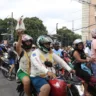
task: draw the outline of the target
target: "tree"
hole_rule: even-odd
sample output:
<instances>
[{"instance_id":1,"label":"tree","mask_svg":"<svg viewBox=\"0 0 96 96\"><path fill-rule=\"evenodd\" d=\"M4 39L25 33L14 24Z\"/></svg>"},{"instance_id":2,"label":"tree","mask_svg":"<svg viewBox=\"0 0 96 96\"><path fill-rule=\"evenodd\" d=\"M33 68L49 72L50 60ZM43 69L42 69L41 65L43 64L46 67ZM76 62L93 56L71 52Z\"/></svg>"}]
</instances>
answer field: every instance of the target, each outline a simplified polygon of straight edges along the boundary
<instances>
[{"instance_id":1,"label":"tree","mask_svg":"<svg viewBox=\"0 0 96 96\"><path fill-rule=\"evenodd\" d=\"M64 46L72 45L74 40L78 38L81 38L81 36L77 34L76 34L67 28L65 27L63 27L57 30L57 34L58 34L62 37L58 39L61 41L63 47Z\"/></svg>"},{"instance_id":2,"label":"tree","mask_svg":"<svg viewBox=\"0 0 96 96\"><path fill-rule=\"evenodd\" d=\"M31 17L33 18L26 18L24 19L25 27L26 27L25 34L28 34L34 38L34 40L35 42L38 37L39 36L43 34L47 34L47 32L46 28L43 23L43 21L36 17ZM5 18L4 20L0 19L0 33L6 33L11 34L12 29L13 27L14 35L14 40L16 40L17 36L16 35L15 28L17 23L15 19L9 18Z\"/></svg>"},{"instance_id":3,"label":"tree","mask_svg":"<svg viewBox=\"0 0 96 96\"><path fill-rule=\"evenodd\" d=\"M39 36L43 34L47 34L47 32L46 28L43 24L42 20L40 20L40 19L36 17L31 17L33 18L25 18L24 21L26 29L25 33L29 34L30 35L34 38L34 41L36 41L38 37Z\"/></svg>"}]
</instances>

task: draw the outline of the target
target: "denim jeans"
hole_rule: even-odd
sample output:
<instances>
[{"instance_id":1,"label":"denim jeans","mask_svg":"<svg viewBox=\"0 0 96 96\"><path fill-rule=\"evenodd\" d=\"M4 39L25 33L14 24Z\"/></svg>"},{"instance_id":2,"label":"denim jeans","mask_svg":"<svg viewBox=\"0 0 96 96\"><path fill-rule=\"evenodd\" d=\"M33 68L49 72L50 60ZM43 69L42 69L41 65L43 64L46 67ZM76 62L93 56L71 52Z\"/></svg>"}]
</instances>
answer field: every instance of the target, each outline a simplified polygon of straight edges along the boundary
<instances>
[{"instance_id":1,"label":"denim jeans","mask_svg":"<svg viewBox=\"0 0 96 96\"><path fill-rule=\"evenodd\" d=\"M96 78L96 63L92 63L91 66L93 73L93 74Z\"/></svg>"}]
</instances>

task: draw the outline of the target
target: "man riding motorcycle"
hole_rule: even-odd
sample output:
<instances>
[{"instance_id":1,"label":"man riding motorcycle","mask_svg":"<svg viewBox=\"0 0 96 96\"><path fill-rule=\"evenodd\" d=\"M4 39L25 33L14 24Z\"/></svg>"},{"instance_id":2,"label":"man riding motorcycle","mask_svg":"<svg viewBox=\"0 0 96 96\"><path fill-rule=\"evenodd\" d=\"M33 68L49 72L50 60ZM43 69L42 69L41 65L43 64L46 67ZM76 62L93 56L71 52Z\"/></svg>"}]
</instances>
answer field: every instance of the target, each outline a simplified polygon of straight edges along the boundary
<instances>
[{"instance_id":1,"label":"man riding motorcycle","mask_svg":"<svg viewBox=\"0 0 96 96\"><path fill-rule=\"evenodd\" d=\"M62 57L62 50L60 49L60 45L58 41L57 40L54 44L53 52L59 56Z\"/></svg>"},{"instance_id":2,"label":"man riding motorcycle","mask_svg":"<svg viewBox=\"0 0 96 96\"><path fill-rule=\"evenodd\" d=\"M74 70L73 70L67 65L65 61L62 60L59 56L52 52L51 48L50 47L51 42L52 44L52 40L49 36L45 35L41 35L43 36L38 37L37 42L38 49L36 49L36 50L32 52L31 59L31 73L30 75L32 83L34 86L39 95L40 96L49 96L50 90L51 89L50 86L45 78L47 76L49 76L51 78L56 78L56 75L52 72L49 71L51 70L48 70L44 64L46 64L44 63L48 61L51 62L54 66L54 62L56 62L55 64L57 63L61 65L62 67L66 69L70 72L74 72Z\"/></svg>"},{"instance_id":3,"label":"man riding motorcycle","mask_svg":"<svg viewBox=\"0 0 96 96\"><path fill-rule=\"evenodd\" d=\"M30 36L26 34L23 34L22 30L21 32L18 32L18 43L16 45L16 51L18 54L20 58L19 59L19 70L17 71L17 75L19 79L20 79L23 84L25 93L28 95L26 96L31 96L30 87L30 76L29 78L30 72L30 57L32 50L31 49L33 41L33 38ZM20 57L22 53L23 53L22 57Z\"/></svg>"}]
</instances>

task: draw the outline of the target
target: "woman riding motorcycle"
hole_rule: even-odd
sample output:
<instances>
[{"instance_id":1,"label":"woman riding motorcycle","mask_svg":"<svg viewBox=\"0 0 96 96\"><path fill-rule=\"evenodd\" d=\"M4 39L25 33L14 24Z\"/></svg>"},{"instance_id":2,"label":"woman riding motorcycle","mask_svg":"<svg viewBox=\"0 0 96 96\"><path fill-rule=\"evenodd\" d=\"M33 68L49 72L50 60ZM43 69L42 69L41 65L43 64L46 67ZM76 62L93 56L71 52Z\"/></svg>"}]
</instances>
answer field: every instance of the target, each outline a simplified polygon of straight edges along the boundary
<instances>
[{"instance_id":1,"label":"woman riding motorcycle","mask_svg":"<svg viewBox=\"0 0 96 96\"><path fill-rule=\"evenodd\" d=\"M31 80L35 88L39 95L40 96L49 96L50 90L51 89L50 86L45 78L46 76L50 76L50 78L56 78L55 74L52 72L49 71L51 70L48 70L44 64L46 64L44 63L48 61L51 62L53 65L52 66L54 65L54 61L59 64L70 72L74 72L75 71L71 69L66 63L66 62L63 61L59 56L52 52L51 48L50 47L51 42L52 44L52 40L49 36L45 35L41 35L43 36L38 37L37 42L38 49L36 49L36 50L32 52L31 59L31 75L30 73Z\"/></svg>"},{"instance_id":2,"label":"woman riding motorcycle","mask_svg":"<svg viewBox=\"0 0 96 96\"><path fill-rule=\"evenodd\" d=\"M91 57L90 59L88 59L86 58L86 54L84 52L84 47L83 43L81 39L76 39L74 42L74 50L72 56L72 62L74 62L74 68L76 71L76 75L86 81L84 82L87 83L87 84L85 84L86 95L91 93L87 92L87 87L88 82L91 82L89 81L93 82L93 77L92 79L91 76L87 71L86 71L82 69L82 64L84 64L88 65L86 64L92 61ZM94 80L95 83L96 81L96 80ZM89 96L90 96L90 95L89 94Z\"/></svg>"},{"instance_id":3,"label":"woman riding motorcycle","mask_svg":"<svg viewBox=\"0 0 96 96\"><path fill-rule=\"evenodd\" d=\"M16 51L18 54L20 58L19 61L19 68L17 72L17 76L23 84L25 93L28 95L26 96L31 96L30 87L30 76L29 78L30 74L30 58L29 60L32 50L31 49L33 41L33 38L30 36L26 34L23 34L23 32L18 32L18 38L19 36L18 41L18 43L16 45ZM22 56L21 58L21 54L23 54Z\"/></svg>"}]
</instances>

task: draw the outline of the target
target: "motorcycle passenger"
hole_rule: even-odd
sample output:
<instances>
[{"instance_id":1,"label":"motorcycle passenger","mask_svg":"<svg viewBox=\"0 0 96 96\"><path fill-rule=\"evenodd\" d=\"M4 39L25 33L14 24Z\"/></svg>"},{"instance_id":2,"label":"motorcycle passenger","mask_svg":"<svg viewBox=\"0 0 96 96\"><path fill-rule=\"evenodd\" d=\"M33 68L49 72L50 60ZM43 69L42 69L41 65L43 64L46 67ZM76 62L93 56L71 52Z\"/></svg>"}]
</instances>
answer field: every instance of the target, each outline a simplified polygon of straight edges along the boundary
<instances>
[{"instance_id":1,"label":"motorcycle passenger","mask_svg":"<svg viewBox=\"0 0 96 96\"><path fill-rule=\"evenodd\" d=\"M91 32L93 40L92 39L91 50L91 57L95 59L93 60L91 65L94 76L96 77L96 29Z\"/></svg>"},{"instance_id":2,"label":"motorcycle passenger","mask_svg":"<svg viewBox=\"0 0 96 96\"><path fill-rule=\"evenodd\" d=\"M84 52L84 47L83 43L81 39L76 39L74 42L75 45L74 50L72 56L72 61L74 61L74 68L76 71L76 75L86 81L86 83L87 83L85 87L86 93L86 94L90 94L87 92L87 84L90 82L88 81L92 81L93 83L91 76L88 72L89 70L86 71L82 69L82 64L87 64L88 62L92 61L91 57L90 59L86 59L86 56ZM96 82L95 80L94 82ZM87 65L85 65L85 66L86 66Z\"/></svg>"},{"instance_id":3,"label":"motorcycle passenger","mask_svg":"<svg viewBox=\"0 0 96 96\"><path fill-rule=\"evenodd\" d=\"M51 78L56 78L56 75L52 72L46 68L45 63L46 62L48 61L52 63L52 66L54 66L54 61L59 64L64 68L68 70L70 73L71 71L74 72L66 63L66 62L62 60L59 56L54 53L53 52L50 47L51 42L52 44L52 40L49 36L45 35L41 35L43 36L39 36L37 40L37 43L38 49L36 49L36 50L32 52L31 59L31 75L30 73L31 80L36 90L39 95L40 96L49 96L50 90L51 89L50 86L45 78L45 76L49 76Z\"/></svg>"},{"instance_id":4,"label":"motorcycle passenger","mask_svg":"<svg viewBox=\"0 0 96 96\"><path fill-rule=\"evenodd\" d=\"M33 41L33 38L30 36L26 34L23 34L23 32L18 32L18 43L16 45L16 50L19 56L21 56L21 55L23 51L23 56L19 58L19 68L17 72L17 75L20 80L23 84L25 93L28 95L26 96L31 96L30 87L30 76L29 78L30 74L30 57L32 50L31 49Z\"/></svg>"}]
</instances>

